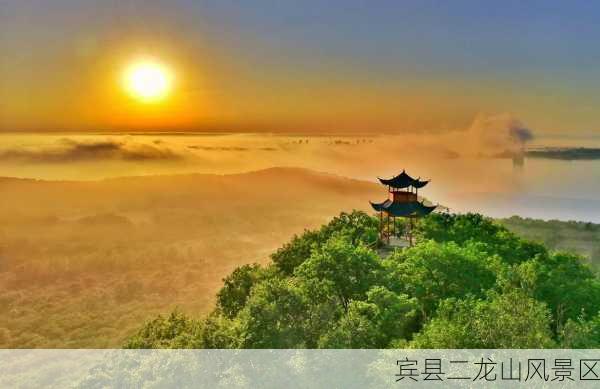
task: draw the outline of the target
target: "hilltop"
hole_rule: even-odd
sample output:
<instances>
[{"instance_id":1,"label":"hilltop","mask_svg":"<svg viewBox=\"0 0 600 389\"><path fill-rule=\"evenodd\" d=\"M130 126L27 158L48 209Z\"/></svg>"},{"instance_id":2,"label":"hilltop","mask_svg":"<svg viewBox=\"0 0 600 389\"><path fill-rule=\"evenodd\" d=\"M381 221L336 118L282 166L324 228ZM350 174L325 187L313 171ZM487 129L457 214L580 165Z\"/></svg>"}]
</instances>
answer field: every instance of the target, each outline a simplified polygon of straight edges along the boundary
<instances>
[{"instance_id":1,"label":"hilltop","mask_svg":"<svg viewBox=\"0 0 600 389\"><path fill-rule=\"evenodd\" d=\"M230 175L189 174L185 175L132 177L85 182L0 178L0 343L1 347L119 347L148 318L177 309L195 317L206 314L214 307L216 294L223 285L222 279L239 266L252 263L267 264L271 255L294 235L320 226L342 211L356 209L370 212L368 200L381 198L381 185L298 168L274 168L249 173ZM571 248L573 225L558 221L560 233L554 243L560 248L580 250L583 254L594 252L583 248L583 241L591 249L598 240L593 233L579 233L577 242ZM521 235L539 238L538 227L506 223Z\"/></svg>"},{"instance_id":2,"label":"hilltop","mask_svg":"<svg viewBox=\"0 0 600 389\"><path fill-rule=\"evenodd\" d=\"M354 349L409 348L443 349L456 348L482 349L507 348L597 348L600 344L600 279L576 254L550 251L541 244L518 237L497 222L478 214L432 214L418 220L416 228L417 243L413 247L395 250L383 255L377 252L379 219L361 211L341 214L319 229L296 236L273 253L271 263L240 266L228 276L218 294L216 307L207 317L197 320L178 312L149 321L124 345L129 348L285 348L349 348ZM405 228L401 221L397 228Z\"/></svg>"}]
</instances>

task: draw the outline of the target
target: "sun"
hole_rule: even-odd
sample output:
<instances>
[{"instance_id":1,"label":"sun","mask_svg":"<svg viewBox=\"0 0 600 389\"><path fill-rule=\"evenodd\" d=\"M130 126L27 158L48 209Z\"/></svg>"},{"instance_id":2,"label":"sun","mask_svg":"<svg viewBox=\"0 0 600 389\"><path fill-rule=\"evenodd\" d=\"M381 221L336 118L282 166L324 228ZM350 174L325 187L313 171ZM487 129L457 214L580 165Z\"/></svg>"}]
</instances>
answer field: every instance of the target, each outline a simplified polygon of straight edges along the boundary
<instances>
[{"instance_id":1,"label":"sun","mask_svg":"<svg viewBox=\"0 0 600 389\"><path fill-rule=\"evenodd\" d=\"M125 89L130 95L140 101L149 103L164 100L170 93L172 86L172 75L169 69L161 63L151 60L144 60L132 64L127 67L124 72L123 81Z\"/></svg>"}]
</instances>

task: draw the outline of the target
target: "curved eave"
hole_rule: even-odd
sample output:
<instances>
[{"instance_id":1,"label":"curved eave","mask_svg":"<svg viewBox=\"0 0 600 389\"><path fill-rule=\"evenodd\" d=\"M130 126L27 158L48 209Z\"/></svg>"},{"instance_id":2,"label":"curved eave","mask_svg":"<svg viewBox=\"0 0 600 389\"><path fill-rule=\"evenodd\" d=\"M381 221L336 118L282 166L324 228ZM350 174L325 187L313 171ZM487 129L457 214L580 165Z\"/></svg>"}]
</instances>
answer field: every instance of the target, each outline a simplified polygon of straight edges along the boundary
<instances>
[{"instance_id":1,"label":"curved eave","mask_svg":"<svg viewBox=\"0 0 600 389\"><path fill-rule=\"evenodd\" d=\"M403 170L402 173L390 179L386 179L378 178L381 184L392 187L396 189L403 189L413 186L411 187L417 188L421 188L428 184L429 181L422 181L419 179L414 179Z\"/></svg>"},{"instance_id":2,"label":"curved eave","mask_svg":"<svg viewBox=\"0 0 600 389\"><path fill-rule=\"evenodd\" d=\"M412 186L418 189L419 189L425 186L429 183L429 180L425 181L422 181L418 179L418 180L415 181Z\"/></svg>"},{"instance_id":3,"label":"curved eave","mask_svg":"<svg viewBox=\"0 0 600 389\"><path fill-rule=\"evenodd\" d=\"M406 203L392 203L385 207L385 211L391 216L400 217L407 217L413 214L416 210L418 202L408 202Z\"/></svg>"},{"instance_id":4,"label":"curved eave","mask_svg":"<svg viewBox=\"0 0 600 389\"><path fill-rule=\"evenodd\" d=\"M393 188L399 189L403 189L409 187L413 183L398 179L395 177L391 179L383 179L378 177L378 181L379 180L381 184L392 187Z\"/></svg>"},{"instance_id":5,"label":"curved eave","mask_svg":"<svg viewBox=\"0 0 600 389\"><path fill-rule=\"evenodd\" d=\"M396 217L420 217L428 215L435 210L438 206L426 206L421 202L397 203L393 202L390 200L386 200L386 201L379 203L370 202L373 209L378 212L386 212L388 215Z\"/></svg>"},{"instance_id":6,"label":"curved eave","mask_svg":"<svg viewBox=\"0 0 600 389\"><path fill-rule=\"evenodd\" d=\"M379 203L375 203L371 202L370 203L373 209L378 212L386 211L387 207L388 206L392 203L391 200L388 199L383 202Z\"/></svg>"},{"instance_id":7,"label":"curved eave","mask_svg":"<svg viewBox=\"0 0 600 389\"><path fill-rule=\"evenodd\" d=\"M415 212L417 216L421 217L422 216L427 216L437 208L437 206L427 206L425 205L421 202L420 204L419 202Z\"/></svg>"}]
</instances>

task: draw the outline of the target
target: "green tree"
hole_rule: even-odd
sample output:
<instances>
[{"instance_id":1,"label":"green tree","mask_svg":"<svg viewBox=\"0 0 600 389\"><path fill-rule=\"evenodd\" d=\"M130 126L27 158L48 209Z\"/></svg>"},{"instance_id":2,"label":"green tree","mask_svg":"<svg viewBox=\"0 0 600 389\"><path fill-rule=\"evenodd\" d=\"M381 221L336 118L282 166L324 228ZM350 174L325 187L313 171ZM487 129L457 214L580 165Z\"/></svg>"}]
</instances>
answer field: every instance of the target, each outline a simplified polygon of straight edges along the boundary
<instances>
[{"instance_id":1,"label":"green tree","mask_svg":"<svg viewBox=\"0 0 600 389\"><path fill-rule=\"evenodd\" d=\"M301 264L310 256L312 249L320 244L322 239L322 234L318 231L306 231L300 236L294 236L290 242L285 244L274 253L271 256L273 263L279 268L281 272L287 275L293 274L295 268Z\"/></svg>"},{"instance_id":2,"label":"green tree","mask_svg":"<svg viewBox=\"0 0 600 389\"><path fill-rule=\"evenodd\" d=\"M349 305L348 310L336 325L323 335L319 341L319 348L329 348L338 349L349 348L353 349L366 348L380 348L378 338L376 319L378 312L377 307L373 304L362 301L352 301Z\"/></svg>"},{"instance_id":3,"label":"green tree","mask_svg":"<svg viewBox=\"0 0 600 389\"><path fill-rule=\"evenodd\" d=\"M547 255L547 250L540 244L524 240L518 237L503 226L491 219L478 214L469 213L467 214L432 214L425 218L421 219L417 225L417 235L420 240L432 239L438 242L454 242L461 246L471 242L480 244L481 249L486 251L490 255L498 255L505 262L510 264L519 263L535 257Z\"/></svg>"},{"instance_id":4,"label":"green tree","mask_svg":"<svg viewBox=\"0 0 600 389\"><path fill-rule=\"evenodd\" d=\"M224 349L239 348L243 346L240 321L237 318L231 319L217 311L215 311L209 315L203 322L198 335L202 348L213 349Z\"/></svg>"},{"instance_id":5,"label":"green tree","mask_svg":"<svg viewBox=\"0 0 600 389\"><path fill-rule=\"evenodd\" d=\"M165 317L160 315L156 318L146 323L135 335L128 339L123 348L134 349L176 348L198 348L202 347L199 335L201 328L200 323L187 317L178 311L174 311L169 315Z\"/></svg>"},{"instance_id":6,"label":"green tree","mask_svg":"<svg viewBox=\"0 0 600 389\"><path fill-rule=\"evenodd\" d=\"M318 230L295 237L273 255L273 265L262 267L256 264L240 266L224 279L224 286L217 295L217 308L202 321L196 321L176 312L167 317L159 317L147 323L124 346L135 348L197 347L212 348L374 348L397 347L450 348L536 348L556 346L589 348L600 347L600 280L576 254L548 252L542 245L523 240L492 220L476 214L458 215L431 215L418 222L419 238L415 247L395 251L383 260L374 249L377 238L378 219L361 212L343 213ZM512 223L538 225L538 221L512 218ZM578 228L590 230L589 226L574 224Z\"/></svg>"},{"instance_id":7,"label":"green tree","mask_svg":"<svg viewBox=\"0 0 600 389\"><path fill-rule=\"evenodd\" d=\"M416 301L405 295L398 295L380 286L376 286L367 291L367 301L351 301L347 314L343 316L335 327L334 327L320 339L319 346L325 348L386 348L392 340L405 339L410 336L416 313Z\"/></svg>"},{"instance_id":8,"label":"green tree","mask_svg":"<svg viewBox=\"0 0 600 389\"><path fill-rule=\"evenodd\" d=\"M289 279L273 278L262 282L255 287L243 310L237 315L240 321L242 337L242 348L301 348L306 347L306 325L309 315L308 302L302 290Z\"/></svg>"},{"instance_id":9,"label":"green tree","mask_svg":"<svg viewBox=\"0 0 600 389\"><path fill-rule=\"evenodd\" d=\"M385 261L387 283L390 289L416 298L419 304L422 318L425 322L434 310L441 299L453 297L461 297L471 294L477 296L483 296L486 290L492 287L495 281L495 276L490 267L493 263L493 259L488 257L485 252L478 251L476 246L459 247L455 242L443 243L437 243L433 241L426 241L412 248L396 252Z\"/></svg>"},{"instance_id":10,"label":"green tree","mask_svg":"<svg viewBox=\"0 0 600 389\"><path fill-rule=\"evenodd\" d=\"M415 336L411 346L417 348L546 348L555 346L550 328L550 313L545 305L528 296L520 290L516 289L504 294L491 293L488 300L481 300L470 298L461 301L453 299L446 300L441 303L438 315L427 324L421 332Z\"/></svg>"},{"instance_id":11,"label":"green tree","mask_svg":"<svg viewBox=\"0 0 600 389\"><path fill-rule=\"evenodd\" d=\"M379 258L375 252L362 244L354 245L346 235L335 235L321 247L313 252L310 258L296 269L295 275L305 281L317 280L323 288L328 288L338 297L343 309L347 311L350 300L363 300L368 289L376 283L382 268Z\"/></svg>"},{"instance_id":12,"label":"green tree","mask_svg":"<svg viewBox=\"0 0 600 389\"><path fill-rule=\"evenodd\" d=\"M534 295L538 300L546 302L553 313L554 329L557 334L568 319L575 320L582 315L589 317L595 316L600 310L600 282L591 270L583 262L583 258L574 254L559 252L545 258L536 260L537 269L536 270L537 280Z\"/></svg>"},{"instance_id":13,"label":"green tree","mask_svg":"<svg viewBox=\"0 0 600 389\"><path fill-rule=\"evenodd\" d=\"M257 264L251 265L244 265L235 269L230 275L223 279L224 285L217 295L217 306L227 317L232 318L243 308L250 293L252 288L260 278L261 274L261 267Z\"/></svg>"},{"instance_id":14,"label":"green tree","mask_svg":"<svg viewBox=\"0 0 600 389\"><path fill-rule=\"evenodd\" d=\"M378 239L379 220L363 212L354 210L350 213L342 212L339 216L334 218L330 223L322 228L321 231L325 238L323 242L333 235L337 234L346 236L354 246L362 243L368 246L374 245Z\"/></svg>"},{"instance_id":15,"label":"green tree","mask_svg":"<svg viewBox=\"0 0 600 389\"><path fill-rule=\"evenodd\" d=\"M292 275L296 267L309 258L313 249L323 244L334 234L346 236L352 244L356 245L362 242L367 245L374 245L378 239L378 226L379 221L363 212L357 211L349 213L344 212L316 231L306 231L300 236L294 236L290 242L284 245L271 256L273 262L285 275Z\"/></svg>"},{"instance_id":16,"label":"green tree","mask_svg":"<svg viewBox=\"0 0 600 389\"><path fill-rule=\"evenodd\" d=\"M595 317L587 321L581 318L574 320L569 319L562 329L561 338L561 347L565 348L584 349L596 349L600 348L600 312Z\"/></svg>"}]
</instances>

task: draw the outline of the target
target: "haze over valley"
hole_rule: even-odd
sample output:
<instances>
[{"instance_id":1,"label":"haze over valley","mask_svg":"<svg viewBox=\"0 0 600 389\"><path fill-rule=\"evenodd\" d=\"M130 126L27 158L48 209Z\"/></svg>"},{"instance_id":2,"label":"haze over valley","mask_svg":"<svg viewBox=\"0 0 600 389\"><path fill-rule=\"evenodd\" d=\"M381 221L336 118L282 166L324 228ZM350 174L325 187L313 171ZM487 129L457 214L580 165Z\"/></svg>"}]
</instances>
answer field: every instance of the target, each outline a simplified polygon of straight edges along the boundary
<instances>
[{"instance_id":1,"label":"haze over valley","mask_svg":"<svg viewBox=\"0 0 600 389\"><path fill-rule=\"evenodd\" d=\"M118 347L141 323L157 314L177 310L196 317L209 311L225 276L238 266L248 263L267 263L270 254L297 233L319 226L340 212L354 209L371 211L367 200L379 200L385 194L378 184L300 168L271 168L254 172L224 175L206 174L189 174L115 178L93 181L51 181L16 178L0 178L2 198L0 205L0 347ZM508 225L524 235L558 248L573 248L598 262L600 249L592 243L598 240L598 228L588 229L584 223L573 225L557 223L551 231L543 224L533 225L513 220Z\"/></svg>"},{"instance_id":2,"label":"haze over valley","mask_svg":"<svg viewBox=\"0 0 600 389\"><path fill-rule=\"evenodd\" d=\"M364 200L382 195L374 184L293 168L276 168L242 175L192 175L122 178L93 182L53 182L8 178L0 179L0 189L3 199L0 206L0 347L119 347L125 337L152 315L178 309L198 316L211 308L222 278L243 263L265 263L270 253L296 233L318 226L343 210L366 209L369 203Z\"/></svg>"},{"instance_id":3,"label":"haze over valley","mask_svg":"<svg viewBox=\"0 0 600 389\"><path fill-rule=\"evenodd\" d=\"M538 218L600 222L598 207L600 183L592 177L600 176L600 160L593 158L595 148L600 147L600 140L590 137L585 139L575 138L539 136L509 115L479 115L467 129L428 135L414 133L367 135L349 134L298 135L288 134L184 133L175 134L159 133L103 134L79 133L29 134L17 133L0 135L0 176L52 180L90 181L118 177L199 173L204 174L235 174L276 167L299 167L376 183L376 177L390 177L403 168L413 175L432 180L426 195L456 212L476 211L497 217L518 215ZM534 150L537 154L531 156L524 150ZM582 144L586 144L585 152L577 147Z\"/></svg>"}]
</instances>

